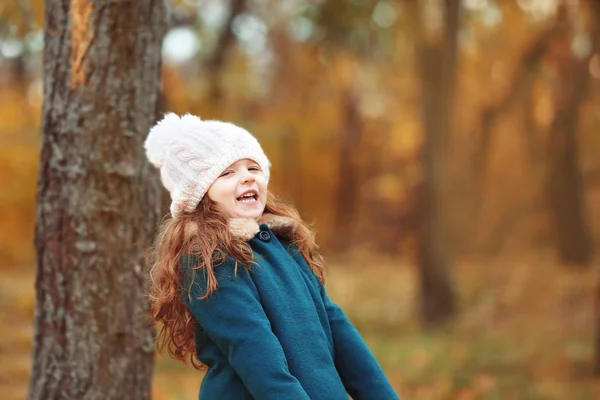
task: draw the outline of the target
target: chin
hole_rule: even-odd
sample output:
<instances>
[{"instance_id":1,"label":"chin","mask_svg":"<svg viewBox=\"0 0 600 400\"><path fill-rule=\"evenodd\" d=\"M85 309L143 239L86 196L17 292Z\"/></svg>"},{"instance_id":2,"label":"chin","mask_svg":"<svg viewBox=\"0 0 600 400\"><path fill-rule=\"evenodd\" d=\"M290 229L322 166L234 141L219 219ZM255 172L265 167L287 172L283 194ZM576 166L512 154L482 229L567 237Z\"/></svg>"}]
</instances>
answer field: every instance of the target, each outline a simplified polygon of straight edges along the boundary
<instances>
[{"instance_id":1,"label":"chin","mask_svg":"<svg viewBox=\"0 0 600 400\"><path fill-rule=\"evenodd\" d=\"M246 216L246 218L249 218L257 220L262 216L262 212L258 213L251 213Z\"/></svg>"},{"instance_id":2,"label":"chin","mask_svg":"<svg viewBox=\"0 0 600 400\"><path fill-rule=\"evenodd\" d=\"M251 212L245 211L247 212L241 212L237 213L237 217L240 218L257 219L261 217L263 213L263 211L257 211Z\"/></svg>"}]
</instances>

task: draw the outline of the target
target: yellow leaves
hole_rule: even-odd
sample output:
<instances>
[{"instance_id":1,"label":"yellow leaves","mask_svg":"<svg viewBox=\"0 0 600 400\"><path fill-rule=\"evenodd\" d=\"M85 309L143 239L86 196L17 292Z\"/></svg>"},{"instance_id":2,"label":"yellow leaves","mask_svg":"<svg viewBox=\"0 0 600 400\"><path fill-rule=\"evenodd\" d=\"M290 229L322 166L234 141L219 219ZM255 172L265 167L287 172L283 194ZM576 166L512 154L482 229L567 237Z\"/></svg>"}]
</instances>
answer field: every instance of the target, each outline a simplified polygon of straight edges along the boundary
<instances>
[{"instance_id":1,"label":"yellow leaves","mask_svg":"<svg viewBox=\"0 0 600 400\"><path fill-rule=\"evenodd\" d=\"M44 11L44 0L30 0L25 2L21 0L2 0L0 7L0 21L7 21L11 26L15 28L15 35L20 38L24 37L33 30L42 26L43 25Z\"/></svg>"},{"instance_id":2,"label":"yellow leaves","mask_svg":"<svg viewBox=\"0 0 600 400\"><path fill-rule=\"evenodd\" d=\"M327 288L330 297L341 306L357 326L401 397L417 400L441 399L458 400L540 398L597 398L598 382L582 375L573 375L573 369L591 357L593 349L590 339L593 329L590 318L594 295L594 270L576 274L552 264L551 258L537 256L525 261L512 257L503 261L482 258L457 264L458 285L463 293L462 312L451 330L425 333L417 331L418 322L413 311L417 306L418 271L409 264L398 261L397 257L387 259L370 254L342 261L329 260ZM32 263L23 273L0 271L0 336L4 339L0 349L0 376L7 377L0 382L1 399L24 398L29 375L33 319L34 275ZM163 400L196 398L204 373L165 357L157 358L152 389L154 398ZM468 293L485 291L497 299L514 284L512 272L516 268L525 269L518 283L529 290L529 295L516 296L509 308L497 302L471 326L465 318L485 300L480 296L463 296ZM499 318L498 313L502 309L504 317Z\"/></svg>"},{"instance_id":3,"label":"yellow leaves","mask_svg":"<svg viewBox=\"0 0 600 400\"><path fill-rule=\"evenodd\" d=\"M422 348L418 348L413 351L409 357L408 361L412 367L418 370L422 370L431 362L432 358L432 353L426 349Z\"/></svg>"},{"instance_id":4,"label":"yellow leaves","mask_svg":"<svg viewBox=\"0 0 600 400\"><path fill-rule=\"evenodd\" d=\"M355 56L348 52L342 52L334 56L331 69L333 79L335 79L337 84L343 89L352 89L355 83L358 69L358 61Z\"/></svg>"},{"instance_id":5,"label":"yellow leaves","mask_svg":"<svg viewBox=\"0 0 600 400\"><path fill-rule=\"evenodd\" d=\"M548 128L554 116L554 107L552 95L550 87L539 84L534 88L533 97L533 103L534 105L533 114L536 125L544 130Z\"/></svg>"},{"instance_id":6,"label":"yellow leaves","mask_svg":"<svg viewBox=\"0 0 600 400\"><path fill-rule=\"evenodd\" d=\"M87 0L71 0L70 10L71 24L71 89L74 90L79 85L85 84L86 78L84 67L84 60L93 39L94 33L90 26L89 22L93 9L93 3Z\"/></svg>"},{"instance_id":7,"label":"yellow leaves","mask_svg":"<svg viewBox=\"0 0 600 400\"><path fill-rule=\"evenodd\" d=\"M0 211L0 257L5 264L16 264L33 262L34 256L32 246L34 222L34 207L36 187L38 151L37 146L29 146L18 145L14 146L4 146L0 147L0 202L1 206Z\"/></svg>"},{"instance_id":8,"label":"yellow leaves","mask_svg":"<svg viewBox=\"0 0 600 400\"><path fill-rule=\"evenodd\" d=\"M390 203L401 204L405 201L408 195L407 188L397 174L386 174L373 179L373 188L377 196L390 202Z\"/></svg>"},{"instance_id":9,"label":"yellow leaves","mask_svg":"<svg viewBox=\"0 0 600 400\"><path fill-rule=\"evenodd\" d=\"M29 10L35 22L38 26L42 27L44 23L45 1L41 0L29 0L28 2L29 6Z\"/></svg>"},{"instance_id":10,"label":"yellow leaves","mask_svg":"<svg viewBox=\"0 0 600 400\"><path fill-rule=\"evenodd\" d=\"M204 374L188 366L181 364L181 366L171 366L169 360L157 360L157 370L154 376L152 388L152 397L156 399L167 400L192 399L197 398L202 378Z\"/></svg>"},{"instance_id":11,"label":"yellow leaves","mask_svg":"<svg viewBox=\"0 0 600 400\"><path fill-rule=\"evenodd\" d=\"M481 397L490 393L494 388L496 386L497 380L494 376L487 374L481 374L474 378L473 383L471 386L464 387L460 389L449 398L455 400L477 400L486 397Z\"/></svg>"},{"instance_id":12,"label":"yellow leaves","mask_svg":"<svg viewBox=\"0 0 600 400\"><path fill-rule=\"evenodd\" d=\"M600 79L600 54L596 54L591 57L591 58L589 62L589 71L593 78L598 79Z\"/></svg>"},{"instance_id":13,"label":"yellow leaves","mask_svg":"<svg viewBox=\"0 0 600 400\"><path fill-rule=\"evenodd\" d=\"M33 304L35 299L33 280L33 263L26 268L17 272L13 269L10 274L6 274L6 268L0 267L0 335L3 339L0 348L0 390L3 399L9 400L24 399L27 393L27 383L30 374L31 360L31 345L33 334Z\"/></svg>"},{"instance_id":14,"label":"yellow leaves","mask_svg":"<svg viewBox=\"0 0 600 400\"><path fill-rule=\"evenodd\" d=\"M421 123L412 115L407 112L405 118L398 118L394 123L393 130L389 137L388 149L392 151L394 154L408 156L419 151L423 139Z\"/></svg>"},{"instance_id":15,"label":"yellow leaves","mask_svg":"<svg viewBox=\"0 0 600 400\"><path fill-rule=\"evenodd\" d=\"M25 263L33 263L34 256L32 246L34 222L34 209L39 151L38 146L38 139L40 111L39 105L32 105L23 90L23 85L5 85L0 86L0 205L0 258L5 263L11 265Z\"/></svg>"}]
</instances>

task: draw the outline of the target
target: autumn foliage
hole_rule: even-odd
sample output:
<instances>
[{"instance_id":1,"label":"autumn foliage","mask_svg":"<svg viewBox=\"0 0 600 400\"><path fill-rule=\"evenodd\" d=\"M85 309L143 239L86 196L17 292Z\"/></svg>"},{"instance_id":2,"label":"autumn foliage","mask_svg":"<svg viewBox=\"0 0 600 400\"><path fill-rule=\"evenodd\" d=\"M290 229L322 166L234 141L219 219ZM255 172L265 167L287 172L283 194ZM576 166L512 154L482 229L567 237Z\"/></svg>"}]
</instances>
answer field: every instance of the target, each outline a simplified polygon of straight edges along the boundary
<instances>
[{"instance_id":1,"label":"autumn foliage","mask_svg":"<svg viewBox=\"0 0 600 400\"><path fill-rule=\"evenodd\" d=\"M359 327L401 395L412 399L595 398L600 396L600 384L594 376L594 328L595 252L600 230L600 12L594 0L462 1L450 119L439 152L442 237L448 249L452 282L456 284L456 317L449 323L424 331L419 306L418 242L422 239L424 168L423 65L418 63L418 43L439 43L443 1L402 2L333 0L297 2L243 1L235 17L216 23L211 18L216 2L181 1L172 5L173 29L165 45L176 46L180 53L165 51L163 70L164 110L238 122L258 137L273 165L271 187L276 194L293 202L313 227L330 267L328 280L332 293ZM41 108L40 55L34 36L43 23L43 7L39 1L30 1L31 9L23 9L13 0L0 10L0 26L19 26L0 37L0 189L0 305L0 336L8 337L0 347L0 392L20 397L26 392L33 302L34 257L33 238ZM196 372L161 359L156 368L154 394L157 399L194 398L201 378ZM183 60L184 42L192 36L199 42ZM8 52L12 40L25 45L21 52ZM564 193L576 194L562 203ZM579 226L567 223L579 218Z\"/></svg>"}]
</instances>

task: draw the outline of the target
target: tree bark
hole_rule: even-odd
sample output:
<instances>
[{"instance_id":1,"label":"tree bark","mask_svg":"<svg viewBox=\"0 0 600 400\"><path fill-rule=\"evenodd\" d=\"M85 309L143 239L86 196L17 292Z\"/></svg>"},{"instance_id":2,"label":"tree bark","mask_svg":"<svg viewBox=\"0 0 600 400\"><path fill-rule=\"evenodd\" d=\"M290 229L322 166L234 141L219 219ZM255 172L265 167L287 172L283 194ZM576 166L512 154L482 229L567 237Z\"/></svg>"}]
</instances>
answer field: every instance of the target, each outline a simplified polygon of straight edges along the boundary
<instances>
[{"instance_id":1,"label":"tree bark","mask_svg":"<svg viewBox=\"0 0 600 400\"><path fill-rule=\"evenodd\" d=\"M425 137L422 152L423 178L421 200L421 221L419 229L418 254L420 272L423 320L426 326L433 326L448 320L455 314L455 297L451 273L451 262L446 243L444 222L445 218L443 209L442 188L444 178L444 152L451 135L452 102L456 77L458 52L457 41L459 26L460 3L452 0L446 0L443 5L444 11L444 30L435 40L427 39L421 29L417 46L417 64L421 87L421 111Z\"/></svg>"},{"instance_id":2,"label":"tree bark","mask_svg":"<svg viewBox=\"0 0 600 400\"><path fill-rule=\"evenodd\" d=\"M157 116L161 69L160 50L165 27L163 0L116 1L112 0L47 0L45 8L44 91L39 175L36 208L35 244L37 256L36 297L33 361L29 399L150 399L155 334L147 310L144 252L158 223L161 191L157 175L144 157L143 140Z\"/></svg>"}]
</instances>

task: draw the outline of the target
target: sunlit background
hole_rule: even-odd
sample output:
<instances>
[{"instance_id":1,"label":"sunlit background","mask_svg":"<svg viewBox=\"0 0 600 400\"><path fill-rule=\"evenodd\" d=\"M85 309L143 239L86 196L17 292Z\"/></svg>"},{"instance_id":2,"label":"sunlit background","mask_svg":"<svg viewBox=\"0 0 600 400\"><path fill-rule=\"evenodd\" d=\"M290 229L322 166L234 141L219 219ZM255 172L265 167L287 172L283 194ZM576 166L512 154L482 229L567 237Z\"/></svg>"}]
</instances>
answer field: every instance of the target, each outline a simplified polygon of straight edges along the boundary
<instances>
[{"instance_id":1,"label":"sunlit background","mask_svg":"<svg viewBox=\"0 0 600 400\"><path fill-rule=\"evenodd\" d=\"M400 395L406 399L600 399L600 380L596 379L595 308L600 206L600 10L596 0L456 0L460 13L455 26L443 0L182 0L168 3L170 27L162 45L164 110L235 122L257 135L273 164L271 190L294 204L313 226L328 266L328 290L360 330ZM43 2L39 0L3 0L0 5L0 392L3 399L26 398L30 367L33 329L35 262L33 236L42 97ZM158 357L153 384L155 399L196 399L202 374L182 364ZM436 296L454 305L425 311L424 303ZM436 243L426 233L432 220ZM423 285L425 274L435 285ZM430 199L437 205L432 219Z\"/></svg>"}]
</instances>

